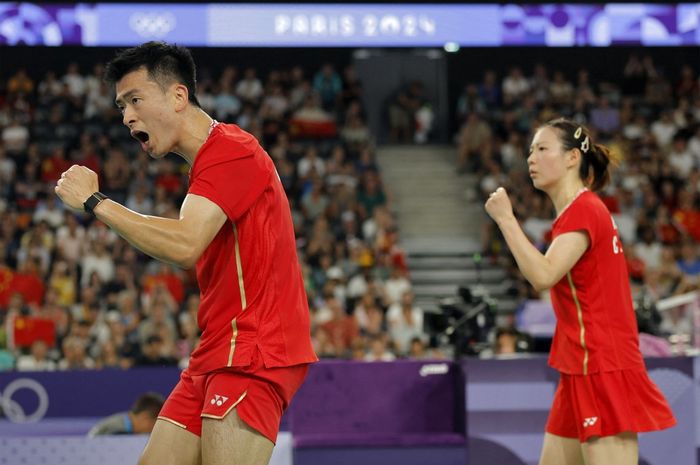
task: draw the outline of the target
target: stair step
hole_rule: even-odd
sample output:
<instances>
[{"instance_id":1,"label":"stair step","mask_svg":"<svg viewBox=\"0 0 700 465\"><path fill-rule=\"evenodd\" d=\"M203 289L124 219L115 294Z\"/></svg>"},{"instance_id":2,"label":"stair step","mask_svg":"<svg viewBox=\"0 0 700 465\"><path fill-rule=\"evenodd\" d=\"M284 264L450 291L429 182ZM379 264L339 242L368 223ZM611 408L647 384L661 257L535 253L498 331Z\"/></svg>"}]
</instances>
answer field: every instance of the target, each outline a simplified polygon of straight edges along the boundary
<instances>
[{"instance_id":1,"label":"stair step","mask_svg":"<svg viewBox=\"0 0 700 465\"><path fill-rule=\"evenodd\" d=\"M437 270L419 270L415 269L411 271L411 280L415 283L437 283L441 282L450 283L470 283L479 281L486 282L501 282L506 276L505 272L501 269L483 269L478 271L475 269L448 269Z\"/></svg>"},{"instance_id":2,"label":"stair step","mask_svg":"<svg viewBox=\"0 0 700 465\"><path fill-rule=\"evenodd\" d=\"M509 298L497 298L493 300L496 302L495 311L496 315L506 315L514 313L517 309L519 303L517 299ZM414 303L425 312L440 312L439 302L439 298L416 298Z\"/></svg>"},{"instance_id":3,"label":"stair step","mask_svg":"<svg viewBox=\"0 0 700 465\"><path fill-rule=\"evenodd\" d=\"M409 255L407 260L410 270L437 269L473 269L477 267L473 254L462 254L460 255L445 256L435 255ZM482 270L495 269L502 269L499 267L491 264L483 260L478 263Z\"/></svg>"},{"instance_id":4,"label":"stair step","mask_svg":"<svg viewBox=\"0 0 700 465\"><path fill-rule=\"evenodd\" d=\"M404 249L410 255L449 255L472 254L481 250L481 244L477 239L468 237L446 237L432 236L428 237L424 237L401 241Z\"/></svg>"}]
</instances>

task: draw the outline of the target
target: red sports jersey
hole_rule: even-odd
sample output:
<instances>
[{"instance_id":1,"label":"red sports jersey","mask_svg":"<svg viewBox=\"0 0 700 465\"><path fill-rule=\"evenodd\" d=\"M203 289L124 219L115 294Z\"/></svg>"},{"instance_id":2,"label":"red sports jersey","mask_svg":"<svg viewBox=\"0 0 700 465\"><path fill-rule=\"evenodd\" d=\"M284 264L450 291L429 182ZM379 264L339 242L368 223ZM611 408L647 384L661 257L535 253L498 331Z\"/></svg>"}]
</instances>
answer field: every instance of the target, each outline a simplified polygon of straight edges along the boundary
<instances>
[{"instance_id":1,"label":"red sports jersey","mask_svg":"<svg viewBox=\"0 0 700 465\"><path fill-rule=\"evenodd\" d=\"M586 190L577 196L553 223L553 238L565 233L576 231L586 232L590 241L589 247L572 269L549 291L557 319L557 323L549 359L550 365L562 373L573 374L586 374L613 370L645 368L639 348L638 331L632 301L626 262L616 226L607 208L596 194Z\"/></svg>"},{"instance_id":2,"label":"red sports jersey","mask_svg":"<svg viewBox=\"0 0 700 465\"><path fill-rule=\"evenodd\" d=\"M201 296L197 322L202 332L200 343L190 357L189 374L199 374L230 366L248 366L257 345L260 349L265 367L281 367L317 361L310 339L310 317L302 276L296 253L295 240L288 201L272 161L253 136L231 124L217 124L197 154L190 173L190 193L205 197L218 205L226 213L228 220L198 260L196 267Z\"/></svg>"}]
</instances>

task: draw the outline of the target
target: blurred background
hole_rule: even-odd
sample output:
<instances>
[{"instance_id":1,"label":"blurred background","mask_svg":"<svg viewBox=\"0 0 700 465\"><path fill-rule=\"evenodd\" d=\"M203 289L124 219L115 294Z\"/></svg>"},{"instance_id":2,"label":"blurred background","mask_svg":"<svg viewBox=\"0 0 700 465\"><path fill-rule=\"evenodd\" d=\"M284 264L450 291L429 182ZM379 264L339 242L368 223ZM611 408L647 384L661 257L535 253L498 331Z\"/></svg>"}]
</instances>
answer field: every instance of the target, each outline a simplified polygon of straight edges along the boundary
<instances>
[{"instance_id":1,"label":"blurred background","mask_svg":"<svg viewBox=\"0 0 700 465\"><path fill-rule=\"evenodd\" d=\"M127 463L104 452L114 443L89 443L81 437L98 418L130 407L140 393L155 390L167 395L198 342L197 313L199 294L194 273L147 258L91 216L66 210L52 191L61 173L75 163L98 172L102 193L140 213L174 218L187 191L189 167L176 155L154 163L131 138L113 101L113 89L101 81L104 65L118 49L155 39L190 46L197 64L198 96L204 110L221 122L232 122L255 135L274 161L289 198L311 315L313 343L321 361L299 396L298 409L285 417L275 463L472 463L536 464L543 426L557 377L545 365L555 323L548 293L537 294L521 276L498 231L482 209L487 194L502 185L508 189L519 221L534 244L544 253L549 243L553 208L549 200L531 186L525 161L534 127L561 115L588 126L596 142L607 144L623 160L602 196L619 228L629 269L642 346L652 375L674 406L683 427L641 445L644 463L697 463L696 359L700 346L700 47L700 4L427 4L423 3L341 4L52 4L0 3L0 324L0 444L40 437L62 450L67 443ZM338 405L357 410L357 402L369 402L350 422ZM326 371L342 388L316 383ZM139 437L127 447L136 458L145 439ZM414 416L396 417L410 398ZM389 436L368 438L373 423ZM361 392L375 384L376 405ZM338 408L327 418L329 404Z\"/></svg>"}]
</instances>

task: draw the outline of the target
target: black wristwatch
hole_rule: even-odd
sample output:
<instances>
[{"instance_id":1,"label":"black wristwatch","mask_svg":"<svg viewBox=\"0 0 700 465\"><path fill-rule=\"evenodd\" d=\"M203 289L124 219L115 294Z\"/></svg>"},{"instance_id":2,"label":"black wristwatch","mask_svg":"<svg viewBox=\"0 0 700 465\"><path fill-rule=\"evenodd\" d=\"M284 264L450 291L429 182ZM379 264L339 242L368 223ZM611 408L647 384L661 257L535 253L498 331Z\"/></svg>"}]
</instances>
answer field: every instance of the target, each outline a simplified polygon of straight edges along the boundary
<instances>
[{"instance_id":1,"label":"black wristwatch","mask_svg":"<svg viewBox=\"0 0 700 465\"><path fill-rule=\"evenodd\" d=\"M95 192L83 203L85 212L92 214L94 217L94 208L102 201L108 198L107 196L100 192Z\"/></svg>"}]
</instances>

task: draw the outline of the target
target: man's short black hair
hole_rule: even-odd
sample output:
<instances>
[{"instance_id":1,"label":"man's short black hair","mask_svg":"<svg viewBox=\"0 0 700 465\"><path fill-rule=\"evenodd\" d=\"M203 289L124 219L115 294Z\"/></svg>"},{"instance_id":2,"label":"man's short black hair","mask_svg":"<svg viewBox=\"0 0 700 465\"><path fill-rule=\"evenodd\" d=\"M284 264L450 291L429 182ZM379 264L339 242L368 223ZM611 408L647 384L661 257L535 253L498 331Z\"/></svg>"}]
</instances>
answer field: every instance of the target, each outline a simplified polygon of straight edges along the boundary
<instances>
[{"instance_id":1,"label":"man's short black hair","mask_svg":"<svg viewBox=\"0 0 700 465\"><path fill-rule=\"evenodd\" d=\"M163 405L164 401L163 397L161 394L153 392L149 392L140 396L134 403L131 408L132 414L137 414L145 411L149 413L151 417L156 418L158 415Z\"/></svg>"},{"instance_id":2,"label":"man's short black hair","mask_svg":"<svg viewBox=\"0 0 700 465\"><path fill-rule=\"evenodd\" d=\"M105 71L104 80L111 85L115 84L127 74L143 67L147 70L149 78L155 82L164 90L175 81L188 87L189 101L197 107L201 107L196 97L196 70L194 61L190 51L184 47L155 41L151 41L138 46L124 50L118 53L114 59L107 64Z\"/></svg>"}]
</instances>

